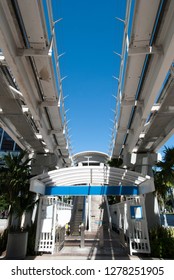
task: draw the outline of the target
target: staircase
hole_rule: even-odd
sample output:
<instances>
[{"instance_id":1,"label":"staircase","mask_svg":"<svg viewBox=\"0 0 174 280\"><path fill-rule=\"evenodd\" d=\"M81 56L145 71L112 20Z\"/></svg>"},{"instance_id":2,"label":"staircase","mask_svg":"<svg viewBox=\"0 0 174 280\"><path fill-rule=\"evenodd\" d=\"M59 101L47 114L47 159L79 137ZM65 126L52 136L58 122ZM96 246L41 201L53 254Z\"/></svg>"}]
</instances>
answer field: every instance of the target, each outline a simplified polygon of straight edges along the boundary
<instances>
[{"instance_id":1,"label":"staircase","mask_svg":"<svg viewBox=\"0 0 174 280\"><path fill-rule=\"evenodd\" d=\"M109 229L109 220L107 210L106 203L102 196L91 196L91 208L90 212L91 224L90 231L85 230L85 247L81 247L81 238L78 227L82 220L83 198L81 197L77 197L74 202L74 209L72 214L71 231L72 233L66 237L65 242L65 247L60 251L61 256L69 258L75 255L80 258L93 259L113 259L126 258L127 253L120 243L120 238L118 234Z\"/></svg>"},{"instance_id":2,"label":"staircase","mask_svg":"<svg viewBox=\"0 0 174 280\"><path fill-rule=\"evenodd\" d=\"M72 214L70 222L70 234L76 236L80 235L79 234L79 226L82 222L83 216L84 198L84 196L76 196L75 198L74 196L73 207Z\"/></svg>"}]
</instances>

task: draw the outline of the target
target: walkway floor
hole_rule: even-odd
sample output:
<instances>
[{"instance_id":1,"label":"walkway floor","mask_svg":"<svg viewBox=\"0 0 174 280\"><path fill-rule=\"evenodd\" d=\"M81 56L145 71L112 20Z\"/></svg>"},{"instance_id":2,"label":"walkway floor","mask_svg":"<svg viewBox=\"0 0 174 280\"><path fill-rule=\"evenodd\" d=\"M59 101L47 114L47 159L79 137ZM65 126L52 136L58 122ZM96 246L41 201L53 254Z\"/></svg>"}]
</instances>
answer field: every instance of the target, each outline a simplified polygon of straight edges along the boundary
<instances>
[{"instance_id":1,"label":"walkway floor","mask_svg":"<svg viewBox=\"0 0 174 280\"><path fill-rule=\"evenodd\" d=\"M100 239L88 235L88 237L85 241L85 247L81 248L80 245L80 237L76 237L76 239L69 237L66 240L66 246L63 247L59 252L52 254L44 254L36 256L27 256L26 259L29 260L33 259L40 260L131 260L152 259L147 256L129 255L128 250L123 247L120 243L119 236L118 234L112 231L111 234L110 238L108 238L104 239L104 243L102 248L101 246Z\"/></svg>"},{"instance_id":2,"label":"walkway floor","mask_svg":"<svg viewBox=\"0 0 174 280\"><path fill-rule=\"evenodd\" d=\"M66 237L65 246L59 251L53 254L48 253L44 253L40 255L34 256L28 256L24 259L29 260L136 260L153 259L147 255L130 255L128 248L123 247L120 242L120 238L118 234L114 231L104 230L103 243L101 243L102 238L98 235L96 236L93 234L88 233L85 237L85 247L81 248L80 245L80 236L72 237L73 236ZM0 258L1 260L5 260L5 251L2 257L1 255ZM3 224L1 222L1 226L4 227L4 221Z\"/></svg>"}]
</instances>

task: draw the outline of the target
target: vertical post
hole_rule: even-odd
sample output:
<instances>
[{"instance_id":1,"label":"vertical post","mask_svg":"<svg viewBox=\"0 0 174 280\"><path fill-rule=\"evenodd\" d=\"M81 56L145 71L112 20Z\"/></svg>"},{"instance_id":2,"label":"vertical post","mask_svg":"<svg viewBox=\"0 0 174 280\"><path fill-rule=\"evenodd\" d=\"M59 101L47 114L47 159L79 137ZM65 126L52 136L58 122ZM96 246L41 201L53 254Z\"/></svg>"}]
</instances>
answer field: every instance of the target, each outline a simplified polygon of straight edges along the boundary
<instances>
[{"instance_id":1,"label":"vertical post","mask_svg":"<svg viewBox=\"0 0 174 280\"><path fill-rule=\"evenodd\" d=\"M83 248L85 247L85 240L84 229L84 225L83 222L80 226L81 238L80 247Z\"/></svg>"},{"instance_id":2,"label":"vertical post","mask_svg":"<svg viewBox=\"0 0 174 280\"><path fill-rule=\"evenodd\" d=\"M99 244L102 249L104 245L104 243L103 236L104 238L103 233L103 226L100 226L99 233Z\"/></svg>"},{"instance_id":3,"label":"vertical post","mask_svg":"<svg viewBox=\"0 0 174 280\"><path fill-rule=\"evenodd\" d=\"M165 208L163 212L164 222L164 227L168 227L168 224L166 214L166 210Z\"/></svg>"},{"instance_id":4,"label":"vertical post","mask_svg":"<svg viewBox=\"0 0 174 280\"><path fill-rule=\"evenodd\" d=\"M40 239L41 231L41 217L42 209L43 201L43 197L40 197L39 201L38 212L37 224L36 233L35 248L35 252L37 253L39 248L38 247Z\"/></svg>"},{"instance_id":5,"label":"vertical post","mask_svg":"<svg viewBox=\"0 0 174 280\"><path fill-rule=\"evenodd\" d=\"M88 230L90 233L91 229L91 195L88 195Z\"/></svg>"},{"instance_id":6,"label":"vertical post","mask_svg":"<svg viewBox=\"0 0 174 280\"><path fill-rule=\"evenodd\" d=\"M54 253L55 247L55 234L56 222L56 218L57 206L56 202L51 202L55 204L51 204L53 205L52 216L52 228L51 232L53 241L52 244L52 254Z\"/></svg>"},{"instance_id":7,"label":"vertical post","mask_svg":"<svg viewBox=\"0 0 174 280\"><path fill-rule=\"evenodd\" d=\"M148 229L150 229L158 225L160 225L160 216L158 202L156 195L152 192L151 192L144 194L145 200L145 206L147 221L148 225ZM157 154L155 153L149 153L145 154L137 154L137 160L135 166L135 171L138 172L142 173L144 175L148 175L152 177L153 177L153 174L152 167L157 160Z\"/></svg>"},{"instance_id":8,"label":"vertical post","mask_svg":"<svg viewBox=\"0 0 174 280\"><path fill-rule=\"evenodd\" d=\"M108 202L107 197L108 196L104 195L104 199L106 204L107 213L109 222L109 228L112 229L112 221L110 211Z\"/></svg>"}]
</instances>

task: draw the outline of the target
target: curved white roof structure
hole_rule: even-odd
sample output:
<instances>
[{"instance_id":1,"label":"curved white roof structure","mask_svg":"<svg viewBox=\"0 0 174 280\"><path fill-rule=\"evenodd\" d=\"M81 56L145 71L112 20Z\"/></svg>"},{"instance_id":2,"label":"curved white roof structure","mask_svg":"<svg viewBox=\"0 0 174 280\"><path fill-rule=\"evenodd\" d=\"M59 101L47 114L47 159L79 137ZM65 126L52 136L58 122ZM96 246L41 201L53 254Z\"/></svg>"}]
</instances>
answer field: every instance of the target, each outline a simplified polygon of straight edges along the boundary
<instances>
[{"instance_id":1,"label":"curved white roof structure","mask_svg":"<svg viewBox=\"0 0 174 280\"><path fill-rule=\"evenodd\" d=\"M108 154L97 151L86 151L78 153L74 155L73 156L73 161L75 165L79 164L80 163L88 163L86 164L93 163L107 163L109 159L109 158Z\"/></svg>"},{"instance_id":2,"label":"curved white roof structure","mask_svg":"<svg viewBox=\"0 0 174 280\"><path fill-rule=\"evenodd\" d=\"M62 168L62 169L51 171L47 173L37 176L31 179L31 186L30 190L38 193L45 194L46 188L55 187L78 186L82 188L86 185L95 186L111 186L116 188L121 186L128 187L133 187L137 186L139 190L139 193L145 193L154 191L154 186L153 179L148 176L145 176L141 174L125 169L116 168L104 166L78 166L76 167Z\"/></svg>"}]
</instances>

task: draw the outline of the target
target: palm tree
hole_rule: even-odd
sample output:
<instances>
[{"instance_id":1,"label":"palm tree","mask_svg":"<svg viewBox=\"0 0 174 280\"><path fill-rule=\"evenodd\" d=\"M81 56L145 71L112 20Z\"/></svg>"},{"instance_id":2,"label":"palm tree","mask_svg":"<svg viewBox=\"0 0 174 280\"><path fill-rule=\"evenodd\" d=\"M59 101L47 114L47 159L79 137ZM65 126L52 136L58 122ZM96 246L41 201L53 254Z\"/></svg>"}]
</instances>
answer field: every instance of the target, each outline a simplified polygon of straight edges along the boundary
<instances>
[{"instance_id":1,"label":"palm tree","mask_svg":"<svg viewBox=\"0 0 174 280\"><path fill-rule=\"evenodd\" d=\"M170 192L172 199L172 203L174 208L173 192L174 182L174 147L171 148L165 147L163 159L156 164L156 166L159 170L160 171L156 171L154 178L155 178L155 183L157 191L161 196L164 199L167 192L168 191Z\"/></svg>"},{"instance_id":2,"label":"palm tree","mask_svg":"<svg viewBox=\"0 0 174 280\"><path fill-rule=\"evenodd\" d=\"M120 158L112 158L112 159L108 161L108 165L111 167L115 167L118 168L123 164L123 160Z\"/></svg>"},{"instance_id":3,"label":"palm tree","mask_svg":"<svg viewBox=\"0 0 174 280\"><path fill-rule=\"evenodd\" d=\"M158 201L162 208L164 208L164 205L166 200L166 196L168 189L168 188L164 182L164 177L162 173L160 171L154 170L154 176L155 190L157 197Z\"/></svg>"},{"instance_id":4,"label":"palm tree","mask_svg":"<svg viewBox=\"0 0 174 280\"><path fill-rule=\"evenodd\" d=\"M120 158L110 158L112 159L107 162L110 167L121 168L119 167L123 164L123 160ZM120 202L120 196L117 196L111 195L109 196L108 197L108 202L110 205Z\"/></svg>"},{"instance_id":5,"label":"palm tree","mask_svg":"<svg viewBox=\"0 0 174 280\"><path fill-rule=\"evenodd\" d=\"M24 151L17 155L11 154L9 153L3 157L4 165L0 169L0 195L3 195L4 199L9 206L9 213L8 228L10 228L12 221L12 216L15 215L18 219L18 225L16 226L19 230L21 227L21 223L22 217L25 211L29 211L33 208L35 199L35 194L29 191L30 166L29 164L31 160L25 157L28 155Z\"/></svg>"}]
</instances>

